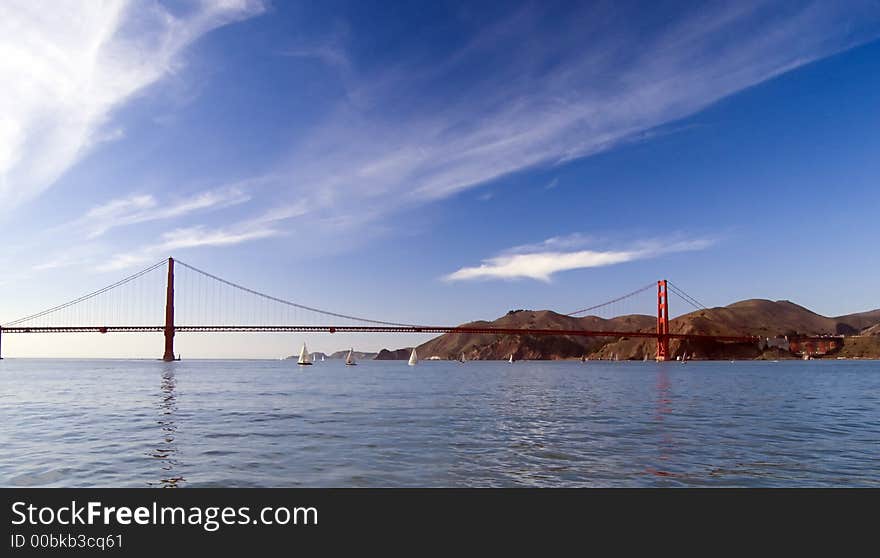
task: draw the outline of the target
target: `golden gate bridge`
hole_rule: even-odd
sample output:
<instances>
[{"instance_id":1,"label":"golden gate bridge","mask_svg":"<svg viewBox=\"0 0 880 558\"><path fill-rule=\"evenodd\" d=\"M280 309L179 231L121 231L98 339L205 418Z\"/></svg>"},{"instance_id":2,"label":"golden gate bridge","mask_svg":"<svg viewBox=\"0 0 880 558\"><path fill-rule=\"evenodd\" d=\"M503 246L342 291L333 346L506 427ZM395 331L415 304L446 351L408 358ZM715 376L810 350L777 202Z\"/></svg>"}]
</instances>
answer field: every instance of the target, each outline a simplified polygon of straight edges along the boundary
<instances>
[{"instance_id":1,"label":"golden gate bridge","mask_svg":"<svg viewBox=\"0 0 880 558\"><path fill-rule=\"evenodd\" d=\"M605 302L564 314L574 317L618 306L629 299L656 290L656 329L621 331L604 329L523 328L426 325L370 319L316 308L266 294L220 277L173 258L168 258L112 284L69 301L0 325L0 344L4 334L69 333L143 333L156 332L164 334L163 361L175 361L174 338L177 333L245 332L361 333L469 334L638 338L656 339L656 360L670 360L670 339L744 343L758 343L761 337L672 333L669 328L669 293L698 309L707 309L701 303L668 280L661 280Z\"/></svg>"}]
</instances>

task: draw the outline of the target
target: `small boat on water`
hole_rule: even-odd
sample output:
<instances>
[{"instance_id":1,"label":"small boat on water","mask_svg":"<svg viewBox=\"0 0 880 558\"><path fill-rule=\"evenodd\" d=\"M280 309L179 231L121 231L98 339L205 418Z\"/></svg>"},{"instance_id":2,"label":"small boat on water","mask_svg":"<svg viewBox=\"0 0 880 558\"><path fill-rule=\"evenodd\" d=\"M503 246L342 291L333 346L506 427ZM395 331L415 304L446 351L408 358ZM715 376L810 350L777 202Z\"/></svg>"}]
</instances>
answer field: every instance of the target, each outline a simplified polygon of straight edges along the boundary
<instances>
[{"instance_id":1,"label":"small boat on water","mask_svg":"<svg viewBox=\"0 0 880 558\"><path fill-rule=\"evenodd\" d=\"M322 356L321 361L324 362L325 360L325 355L322 354Z\"/></svg>"},{"instance_id":2,"label":"small boat on water","mask_svg":"<svg viewBox=\"0 0 880 558\"><path fill-rule=\"evenodd\" d=\"M415 348L413 348L409 359L408 364L410 366L415 366L418 362L418 358L417 353Z\"/></svg>"},{"instance_id":3,"label":"small boat on water","mask_svg":"<svg viewBox=\"0 0 880 558\"><path fill-rule=\"evenodd\" d=\"M514 363L514 358L513 354L510 354L508 362L510 363Z\"/></svg>"},{"instance_id":4,"label":"small boat on water","mask_svg":"<svg viewBox=\"0 0 880 558\"><path fill-rule=\"evenodd\" d=\"M466 361L465 354L462 352L460 355L458 362L461 363L465 363Z\"/></svg>"},{"instance_id":5,"label":"small boat on water","mask_svg":"<svg viewBox=\"0 0 880 558\"><path fill-rule=\"evenodd\" d=\"M649 355L645 354L643 360L643 361L647 362L648 360L648 356Z\"/></svg>"},{"instance_id":6,"label":"small boat on water","mask_svg":"<svg viewBox=\"0 0 880 558\"><path fill-rule=\"evenodd\" d=\"M311 355L308 350L306 345L304 341L297 364L300 365L312 365L312 359Z\"/></svg>"},{"instance_id":7,"label":"small boat on water","mask_svg":"<svg viewBox=\"0 0 880 558\"><path fill-rule=\"evenodd\" d=\"M352 366L357 365L353 356L353 348L351 348L345 359L345 365L348 366Z\"/></svg>"}]
</instances>

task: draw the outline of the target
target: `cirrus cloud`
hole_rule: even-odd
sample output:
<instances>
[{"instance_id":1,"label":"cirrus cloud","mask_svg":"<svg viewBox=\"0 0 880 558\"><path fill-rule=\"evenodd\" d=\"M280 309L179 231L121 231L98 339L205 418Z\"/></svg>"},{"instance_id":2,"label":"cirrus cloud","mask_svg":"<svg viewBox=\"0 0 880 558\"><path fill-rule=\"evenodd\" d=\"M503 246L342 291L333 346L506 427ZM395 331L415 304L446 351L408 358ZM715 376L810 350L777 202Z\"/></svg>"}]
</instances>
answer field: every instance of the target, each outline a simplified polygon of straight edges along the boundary
<instances>
[{"instance_id":1,"label":"cirrus cloud","mask_svg":"<svg viewBox=\"0 0 880 558\"><path fill-rule=\"evenodd\" d=\"M10 0L0 3L0 79L4 90L0 98L0 201L6 210L32 198L47 188L97 144L122 138L125 131L117 127L107 130L111 112L136 94L178 68L180 53L200 37L216 28L254 16L265 9L259 0L226 0L222 2L185 2L172 10L157 2L136 2L127 0L34 2L27 0Z\"/></svg>"}]
</instances>

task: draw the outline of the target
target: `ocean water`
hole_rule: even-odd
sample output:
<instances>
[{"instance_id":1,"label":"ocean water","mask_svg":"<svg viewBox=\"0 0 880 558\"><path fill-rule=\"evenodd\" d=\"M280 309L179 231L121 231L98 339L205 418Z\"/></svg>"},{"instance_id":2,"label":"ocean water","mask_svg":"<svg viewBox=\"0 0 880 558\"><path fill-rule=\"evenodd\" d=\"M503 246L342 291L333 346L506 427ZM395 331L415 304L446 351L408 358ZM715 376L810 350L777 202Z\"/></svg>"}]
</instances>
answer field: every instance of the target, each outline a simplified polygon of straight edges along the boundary
<instances>
[{"instance_id":1,"label":"ocean water","mask_svg":"<svg viewBox=\"0 0 880 558\"><path fill-rule=\"evenodd\" d=\"M246 361L48 360L6 359L0 362L0 485L80 487L326 486L339 487L600 487L697 486L730 487L880 486L880 361L717 362L664 363L594 362L423 362L412 368L404 362L362 362L354 368L335 360L300 368L292 361Z\"/></svg>"}]
</instances>

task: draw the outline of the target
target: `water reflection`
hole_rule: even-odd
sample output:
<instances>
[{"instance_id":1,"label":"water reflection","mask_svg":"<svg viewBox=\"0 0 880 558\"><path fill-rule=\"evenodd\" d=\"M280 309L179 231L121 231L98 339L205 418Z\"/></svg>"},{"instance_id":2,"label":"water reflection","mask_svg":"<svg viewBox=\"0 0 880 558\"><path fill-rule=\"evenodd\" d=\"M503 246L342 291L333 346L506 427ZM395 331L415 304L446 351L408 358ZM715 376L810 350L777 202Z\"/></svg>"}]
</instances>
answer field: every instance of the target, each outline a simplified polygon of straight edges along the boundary
<instances>
[{"instance_id":1,"label":"water reflection","mask_svg":"<svg viewBox=\"0 0 880 558\"><path fill-rule=\"evenodd\" d=\"M178 472L180 466L177 456L178 450L176 442L177 430L176 418L177 408L176 381L173 363L164 363L158 406L159 416L157 423L161 429L161 439L156 449L152 451L149 455L160 462L160 480L156 482L149 482L149 486L158 486L168 488L179 487L185 480Z\"/></svg>"},{"instance_id":2,"label":"water reflection","mask_svg":"<svg viewBox=\"0 0 880 558\"><path fill-rule=\"evenodd\" d=\"M668 372L661 367L657 374L656 383L656 389L657 393L656 406L655 421L659 423L663 422L665 415L672 413L671 385Z\"/></svg>"},{"instance_id":3,"label":"water reflection","mask_svg":"<svg viewBox=\"0 0 880 558\"><path fill-rule=\"evenodd\" d=\"M649 472L657 476L666 477L678 476L667 469L673 452L675 448L675 442L669 429L664 423L666 416L673 412L673 402L671 388L671 383L668 372L663 365L660 365L657 373L656 384L656 402L654 420L659 432L658 453L658 459L661 465L661 469L649 469Z\"/></svg>"}]
</instances>

